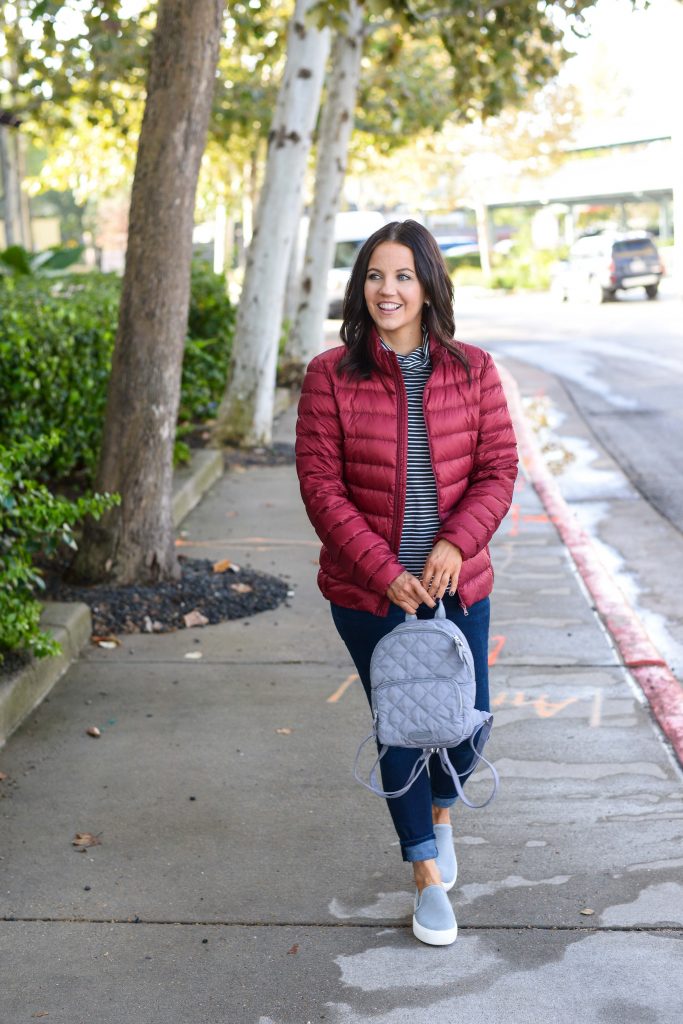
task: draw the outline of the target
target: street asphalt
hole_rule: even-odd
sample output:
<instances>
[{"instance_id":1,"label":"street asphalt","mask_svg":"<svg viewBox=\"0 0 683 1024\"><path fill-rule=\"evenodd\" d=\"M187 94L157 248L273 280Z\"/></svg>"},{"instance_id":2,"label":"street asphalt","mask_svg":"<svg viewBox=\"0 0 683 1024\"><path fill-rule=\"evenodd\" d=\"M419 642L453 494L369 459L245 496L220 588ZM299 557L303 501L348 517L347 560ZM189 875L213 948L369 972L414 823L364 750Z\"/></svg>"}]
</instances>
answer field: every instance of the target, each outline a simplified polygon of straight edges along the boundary
<instances>
[{"instance_id":1,"label":"street asphalt","mask_svg":"<svg viewBox=\"0 0 683 1024\"><path fill-rule=\"evenodd\" d=\"M0 873L0 1024L22 1024L40 1017L53 1024L434 1024L463 1020L471 1024L678 1024L683 1016L683 775L594 612L566 550L524 474L517 481L515 514L505 521L492 546L496 574L490 654L495 725L488 750L501 775L500 795L483 811L457 807L453 818L460 873L451 897L461 931L453 947L421 946L410 929L413 888L384 803L355 784L350 769L357 744L368 730L368 705L315 582L318 542L303 511L293 466L234 468L219 480L183 524L189 556L224 558L286 577L293 593L284 606L251 618L172 634L127 636L115 651L89 647L0 753ZM278 423L278 440L293 441L295 408ZM97 835L100 843L80 852L71 842L77 832ZM488 791L484 773L469 782L475 799ZM85 734L90 725L100 726L99 740Z\"/></svg>"}]
</instances>

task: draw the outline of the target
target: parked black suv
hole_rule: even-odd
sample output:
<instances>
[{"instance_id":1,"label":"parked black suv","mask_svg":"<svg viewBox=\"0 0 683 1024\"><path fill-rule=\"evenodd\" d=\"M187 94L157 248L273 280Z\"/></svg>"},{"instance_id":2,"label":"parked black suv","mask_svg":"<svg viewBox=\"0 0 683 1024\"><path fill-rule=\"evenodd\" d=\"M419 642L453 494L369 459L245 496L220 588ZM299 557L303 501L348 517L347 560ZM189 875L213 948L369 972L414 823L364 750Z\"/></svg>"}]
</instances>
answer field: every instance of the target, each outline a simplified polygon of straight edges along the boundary
<instances>
[{"instance_id":1,"label":"parked black suv","mask_svg":"<svg viewBox=\"0 0 683 1024\"><path fill-rule=\"evenodd\" d=\"M568 260L558 265L551 284L551 290L563 301L573 298L588 298L598 302L604 302L614 299L618 290L643 287L648 299L656 299L664 268L652 237L645 232L632 231L623 233L605 232L580 237L571 248Z\"/></svg>"}]
</instances>

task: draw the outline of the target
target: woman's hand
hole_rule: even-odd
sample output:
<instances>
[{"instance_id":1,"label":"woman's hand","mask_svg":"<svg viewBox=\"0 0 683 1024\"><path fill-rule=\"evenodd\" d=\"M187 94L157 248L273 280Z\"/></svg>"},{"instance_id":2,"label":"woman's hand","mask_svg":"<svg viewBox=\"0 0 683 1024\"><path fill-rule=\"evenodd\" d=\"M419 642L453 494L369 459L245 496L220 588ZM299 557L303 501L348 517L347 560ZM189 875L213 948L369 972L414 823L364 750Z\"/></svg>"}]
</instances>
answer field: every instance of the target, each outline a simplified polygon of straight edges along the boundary
<instances>
[{"instance_id":1,"label":"woman's hand","mask_svg":"<svg viewBox=\"0 0 683 1024\"><path fill-rule=\"evenodd\" d=\"M462 553L459 548L443 538L435 544L425 563L421 577L421 582L433 599L441 599L447 589L453 596L456 590L463 560Z\"/></svg>"},{"instance_id":2,"label":"woman's hand","mask_svg":"<svg viewBox=\"0 0 683 1024\"><path fill-rule=\"evenodd\" d=\"M424 587L418 578L405 569L392 583L386 590L386 596L394 603L408 613L415 614L420 604L424 603L433 608L436 603Z\"/></svg>"}]
</instances>

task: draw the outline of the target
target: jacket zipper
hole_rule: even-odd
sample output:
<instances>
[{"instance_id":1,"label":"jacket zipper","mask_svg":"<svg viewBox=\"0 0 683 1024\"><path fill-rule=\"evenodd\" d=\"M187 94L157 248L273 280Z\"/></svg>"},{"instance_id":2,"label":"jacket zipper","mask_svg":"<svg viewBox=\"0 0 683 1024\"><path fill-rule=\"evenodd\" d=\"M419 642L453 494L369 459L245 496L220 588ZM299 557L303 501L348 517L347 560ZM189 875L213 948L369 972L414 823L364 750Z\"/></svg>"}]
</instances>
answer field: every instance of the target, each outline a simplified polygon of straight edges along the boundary
<instances>
[{"instance_id":1,"label":"jacket zipper","mask_svg":"<svg viewBox=\"0 0 683 1024\"><path fill-rule=\"evenodd\" d=\"M392 370L396 384L398 403L398 451L392 539L392 550L398 555L403 520L407 469L407 460L405 428L407 399L405 393L405 388L401 371L394 355L392 362Z\"/></svg>"}]
</instances>

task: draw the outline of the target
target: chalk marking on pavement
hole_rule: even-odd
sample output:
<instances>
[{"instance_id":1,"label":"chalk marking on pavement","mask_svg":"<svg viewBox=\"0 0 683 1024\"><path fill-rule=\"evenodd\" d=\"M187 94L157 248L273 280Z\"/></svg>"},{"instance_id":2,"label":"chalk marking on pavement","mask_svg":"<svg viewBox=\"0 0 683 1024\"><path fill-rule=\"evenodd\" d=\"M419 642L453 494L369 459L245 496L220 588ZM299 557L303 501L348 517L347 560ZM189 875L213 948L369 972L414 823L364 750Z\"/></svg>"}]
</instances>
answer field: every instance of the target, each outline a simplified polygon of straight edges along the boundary
<instances>
[{"instance_id":1,"label":"chalk marking on pavement","mask_svg":"<svg viewBox=\"0 0 683 1024\"><path fill-rule=\"evenodd\" d=\"M517 537L524 524L533 523L539 523L543 524L551 522L551 517L545 513L536 514L530 513L521 514L520 503L513 502L510 507L508 517L510 524L507 534L508 537Z\"/></svg>"},{"instance_id":2,"label":"chalk marking on pavement","mask_svg":"<svg viewBox=\"0 0 683 1024\"><path fill-rule=\"evenodd\" d=\"M507 704L513 708L529 707L533 709L538 717L544 719L553 717L567 707L579 701L579 697L575 696L559 701L550 701L545 693L531 699L524 690L511 693L505 691L496 695L491 702L493 708L500 708Z\"/></svg>"},{"instance_id":3,"label":"chalk marking on pavement","mask_svg":"<svg viewBox=\"0 0 683 1024\"><path fill-rule=\"evenodd\" d=\"M589 722L589 726L593 728L601 726L601 719L603 699L603 690L597 689L594 695L592 708Z\"/></svg>"},{"instance_id":4,"label":"chalk marking on pavement","mask_svg":"<svg viewBox=\"0 0 683 1024\"><path fill-rule=\"evenodd\" d=\"M512 503L509 511L509 515L511 523L507 535L511 537L517 536L519 532L520 506L518 503Z\"/></svg>"},{"instance_id":5,"label":"chalk marking on pavement","mask_svg":"<svg viewBox=\"0 0 683 1024\"><path fill-rule=\"evenodd\" d=\"M331 696L326 699L326 703L337 703L341 697L355 680L359 678L358 673L353 673L348 676Z\"/></svg>"},{"instance_id":6,"label":"chalk marking on pavement","mask_svg":"<svg viewBox=\"0 0 683 1024\"><path fill-rule=\"evenodd\" d=\"M488 666L491 667L495 664L506 642L506 635L495 635L491 638L497 642L493 650L488 653Z\"/></svg>"}]
</instances>

